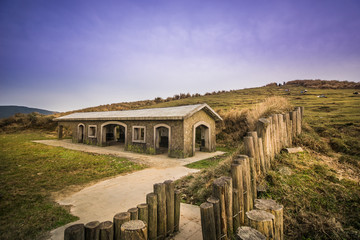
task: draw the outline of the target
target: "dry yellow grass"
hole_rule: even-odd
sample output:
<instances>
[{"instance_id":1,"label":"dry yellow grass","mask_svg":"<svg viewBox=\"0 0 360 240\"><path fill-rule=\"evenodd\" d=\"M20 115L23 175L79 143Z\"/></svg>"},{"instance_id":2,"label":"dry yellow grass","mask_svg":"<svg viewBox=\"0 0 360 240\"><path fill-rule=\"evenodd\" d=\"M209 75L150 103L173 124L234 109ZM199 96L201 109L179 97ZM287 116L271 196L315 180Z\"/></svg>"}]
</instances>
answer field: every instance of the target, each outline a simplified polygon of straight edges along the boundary
<instances>
[{"instance_id":1,"label":"dry yellow grass","mask_svg":"<svg viewBox=\"0 0 360 240\"><path fill-rule=\"evenodd\" d=\"M221 110L218 112L223 119L223 122L218 123L217 130L217 140L229 142L234 141L239 141L243 137L246 132L254 130L256 126L258 119L262 117L266 117L274 113L283 113L288 111L292 109L292 105L290 103L286 98L278 96L272 96L257 104L251 109L232 109L226 112Z\"/></svg>"}]
</instances>

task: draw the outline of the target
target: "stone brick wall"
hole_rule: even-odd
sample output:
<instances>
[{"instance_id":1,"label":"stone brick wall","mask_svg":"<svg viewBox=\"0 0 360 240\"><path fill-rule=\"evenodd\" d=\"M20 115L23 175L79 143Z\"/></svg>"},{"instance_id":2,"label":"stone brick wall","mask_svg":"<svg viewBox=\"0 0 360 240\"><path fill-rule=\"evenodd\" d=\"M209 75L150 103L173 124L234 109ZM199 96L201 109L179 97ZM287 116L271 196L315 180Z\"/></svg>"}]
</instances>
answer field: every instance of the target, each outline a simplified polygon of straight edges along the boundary
<instances>
[{"instance_id":1,"label":"stone brick wall","mask_svg":"<svg viewBox=\"0 0 360 240\"><path fill-rule=\"evenodd\" d=\"M210 136L209 151L215 151L215 144L216 140L215 131L215 121L208 114L203 111L199 111L189 118L184 120L137 120L115 121L75 121L59 122L58 124L71 128L73 133L72 141L76 143L78 142L78 126L80 123L84 124L84 143L88 144L99 145L99 146L103 145L101 137L101 125L107 122L120 122L126 125L127 129L125 147L126 150L130 150L147 153L155 153L154 131L154 127L159 124L166 124L171 128L170 133L169 156L182 158L185 157L193 156L193 136L194 132L193 125L202 121L207 123L210 127ZM132 142L133 126L145 126L145 143ZM89 137L89 125L93 125L97 126L95 137Z\"/></svg>"},{"instance_id":2,"label":"stone brick wall","mask_svg":"<svg viewBox=\"0 0 360 240\"><path fill-rule=\"evenodd\" d=\"M184 120L184 153L188 156L193 156L194 152L193 145L194 137L194 125L199 122L204 122L211 127L209 128L210 134L209 147L208 151L215 151L216 144L215 123L214 119L207 114L207 113L202 110L196 113L192 116L191 117Z\"/></svg>"}]
</instances>

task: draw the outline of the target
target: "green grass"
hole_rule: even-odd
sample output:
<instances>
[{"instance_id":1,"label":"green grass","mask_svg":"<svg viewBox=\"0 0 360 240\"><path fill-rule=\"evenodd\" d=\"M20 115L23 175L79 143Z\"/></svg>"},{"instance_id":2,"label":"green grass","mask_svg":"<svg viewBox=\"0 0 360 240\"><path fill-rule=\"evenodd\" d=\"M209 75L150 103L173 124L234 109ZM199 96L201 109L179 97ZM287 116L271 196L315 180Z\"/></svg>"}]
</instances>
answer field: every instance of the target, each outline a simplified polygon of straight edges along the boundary
<instances>
[{"instance_id":1,"label":"green grass","mask_svg":"<svg viewBox=\"0 0 360 240\"><path fill-rule=\"evenodd\" d=\"M230 147L217 147L216 150L226 152L222 155L213 157L205 159L198 161L185 165L186 167L196 169L204 169L214 167L218 165L219 163L225 159L235 151L236 151L236 148Z\"/></svg>"},{"instance_id":2,"label":"green grass","mask_svg":"<svg viewBox=\"0 0 360 240\"><path fill-rule=\"evenodd\" d=\"M360 173L360 96L352 94L356 89L317 89L307 88L308 92L304 94L299 93L305 88L293 86L285 86L281 87L269 87L239 90L231 92L174 101L155 106L165 106L205 102L217 110L252 108L254 103L260 102L267 97L276 95L286 97L295 106L305 106L305 124L303 133L295 140L295 145L301 146L307 149L306 153L294 155L280 154L274 164L274 170L269 172L265 179L269 186L267 193L269 197L273 198L284 205L285 232L287 239L360 239L360 187L358 181ZM211 184L214 179L222 175L229 175L229 163L222 162L211 164L207 160L195 164L196 168L204 168L201 172L183 178L177 182L177 188L182 189L185 203L201 204L211 193ZM292 170L293 174L289 176L281 175L277 170L285 165ZM328 98L318 98L317 95L324 95ZM291 92L285 92L284 88L289 88Z\"/></svg>"},{"instance_id":3,"label":"green grass","mask_svg":"<svg viewBox=\"0 0 360 240\"><path fill-rule=\"evenodd\" d=\"M269 188L267 197L274 199L280 202L284 205L284 213L285 233L288 239L299 239L303 238L320 239L328 238L331 239L356 239L360 238L360 187L355 181L351 181L345 178L340 180L336 175L336 171L325 164L322 159L313 154L305 152L306 153L290 154L283 153L277 156L276 160L273 164L273 170L269 172L266 178ZM290 167L292 175L283 175L278 171L283 167Z\"/></svg>"},{"instance_id":4,"label":"green grass","mask_svg":"<svg viewBox=\"0 0 360 240\"><path fill-rule=\"evenodd\" d=\"M141 169L145 166L138 165L131 162L126 159L107 155L99 155L64 149L31 142L31 140L35 140L52 138L55 136L39 132L23 132L25 133L4 134L0 134L0 183L1 187L0 192L0 239L34 239L45 232L78 219L71 215L62 207L56 204L51 198L51 193L62 190L72 185L81 185L94 181L124 173Z\"/></svg>"}]
</instances>

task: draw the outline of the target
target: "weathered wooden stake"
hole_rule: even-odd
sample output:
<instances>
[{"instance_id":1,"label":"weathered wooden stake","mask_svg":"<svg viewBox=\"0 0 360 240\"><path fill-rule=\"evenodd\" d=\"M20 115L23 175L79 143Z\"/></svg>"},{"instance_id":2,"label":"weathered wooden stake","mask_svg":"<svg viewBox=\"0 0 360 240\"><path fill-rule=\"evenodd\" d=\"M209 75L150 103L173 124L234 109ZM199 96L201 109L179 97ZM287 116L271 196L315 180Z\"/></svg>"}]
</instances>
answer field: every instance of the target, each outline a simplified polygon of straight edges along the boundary
<instances>
[{"instance_id":1,"label":"weathered wooden stake","mask_svg":"<svg viewBox=\"0 0 360 240\"><path fill-rule=\"evenodd\" d=\"M145 223L140 220L132 220L125 223L121 226L121 236L123 237L122 240L147 240L147 228Z\"/></svg>"},{"instance_id":2,"label":"weathered wooden stake","mask_svg":"<svg viewBox=\"0 0 360 240\"><path fill-rule=\"evenodd\" d=\"M118 213L113 217L114 231L114 239L119 240L117 239L121 239L121 225L126 222L129 221L130 221L130 213L128 212L120 212L122 213Z\"/></svg>"},{"instance_id":3,"label":"weathered wooden stake","mask_svg":"<svg viewBox=\"0 0 360 240\"><path fill-rule=\"evenodd\" d=\"M138 220L138 208L131 208L129 210L128 208L128 212L130 213L130 220Z\"/></svg>"},{"instance_id":4,"label":"weathered wooden stake","mask_svg":"<svg viewBox=\"0 0 360 240\"><path fill-rule=\"evenodd\" d=\"M251 131L253 132L248 132L248 136L251 136L253 141L254 151L255 164L257 175L259 175L261 174L260 169L261 171L260 160L260 155L258 139L258 135L256 131Z\"/></svg>"},{"instance_id":5,"label":"weathered wooden stake","mask_svg":"<svg viewBox=\"0 0 360 240\"><path fill-rule=\"evenodd\" d=\"M260 118L257 123L257 129L258 137L262 139L263 142L262 142L264 157L264 161L266 167L266 162L271 158L270 147L270 129L269 124L270 126L270 122L268 119L264 118Z\"/></svg>"},{"instance_id":6,"label":"weathered wooden stake","mask_svg":"<svg viewBox=\"0 0 360 240\"><path fill-rule=\"evenodd\" d=\"M285 116L286 127L287 131L288 143L287 147L291 147L292 145L292 123L290 119L290 113L286 113Z\"/></svg>"},{"instance_id":7,"label":"weathered wooden stake","mask_svg":"<svg viewBox=\"0 0 360 240\"><path fill-rule=\"evenodd\" d=\"M216 240L216 235L215 220L214 215L213 204L209 203L210 202L205 202L200 205L201 221L202 232L203 240Z\"/></svg>"},{"instance_id":8,"label":"weathered wooden stake","mask_svg":"<svg viewBox=\"0 0 360 240\"><path fill-rule=\"evenodd\" d=\"M243 138L245 150L245 154L249 157L255 158L256 157L255 153L254 140L252 136L247 136Z\"/></svg>"},{"instance_id":9,"label":"weathered wooden stake","mask_svg":"<svg viewBox=\"0 0 360 240\"><path fill-rule=\"evenodd\" d=\"M257 185L256 181L257 177L256 170L254 164L255 166L255 159L253 158L249 158L250 167L251 179L251 183L252 197L252 201L257 198L257 191L256 189Z\"/></svg>"},{"instance_id":10,"label":"weathered wooden stake","mask_svg":"<svg viewBox=\"0 0 360 240\"><path fill-rule=\"evenodd\" d=\"M303 121L304 111L304 106L300 106L301 114L302 121Z\"/></svg>"},{"instance_id":11,"label":"weathered wooden stake","mask_svg":"<svg viewBox=\"0 0 360 240\"><path fill-rule=\"evenodd\" d=\"M179 190L175 190L174 193L174 199L175 203L174 210L174 231L177 232L179 231L180 221L180 209L181 195L181 191Z\"/></svg>"},{"instance_id":12,"label":"weathered wooden stake","mask_svg":"<svg viewBox=\"0 0 360 240\"><path fill-rule=\"evenodd\" d=\"M64 240L83 240L85 239L85 235L84 224L75 224L66 228L64 232Z\"/></svg>"},{"instance_id":13,"label":"weathered wooden stake","mask_svg":"<svg viewBox=\"0 0 360 240\"><path fill-rule=\"evenodd\" d=\"M250 164L249 161L248 156L244 155L239 155L238 158L239 161L242 161L242 170L243 184L244 204L244 210L245 212L250 211L253 207L252 193L251 184ZM244 220L246 224L247 219L245 218Z\"/></svg>"},{"instance_id":14,"label":"weathered wooden stake","mask_svg":"<svg viewBox=\"0 0 360 240\"><path fill-rule=\"evenodd\" d=\"M302 120L301 113L301 109L302 108L298 107L294 110L296 110L297 120L297 125L296 123L297 129L297 133L298 135L301 134L302 130Z\"/></svg>"},{"instance_id":15,"label":"weathered wooden stake","mask_svg":"<svg viewBox=\"0 0 360 240\"><path fill-rule=\"evenodd\" d=\"M215 223L216 235L216 239L219 240L221 239L221 227L220 212L220 208L219 199L216 198L212 196L207 199L207 202L211 203L213 205L214 215Z\"/></svg>"},{"instance_id":16,"label":"weathered wooden stake","mask_svg":"<svg viewBox=\"0 0 360 240\"><path fill-rule=\"evenodd\" d=\"M240 212L239 197L239 193L238 189L234 188L233 187L232 193L233 191L233 231L235 234L237 230L240 225Z\"/></svg>"},{"instance_id":17,"label":"weathered wooden stake","mask_svg":"<svg viewBox=\"0 0 360 240\"><path fill-rule=\"evenodd\" d=\"M166 203L167 221L167 235L172 234L174 231L174 206L175 202L174 197L174 184L172 180L168 180L163 183L165 183L166 195Z\"/></svg>"},{"instance_id":18,"label":"weathered wooden stake","mask_svg":"<svg viewBox=\"0 0 360 240\"><path fill-rule=\"evenodd\" d=\"M297 133L297 112L295 111L291 111L290 114L290 118L292 122L292 138L296 137Z\"/></svg>"},{"instance_id":19,"label":"weathered wooden stake","mask_svg":"<svg viewBox=\"0 0 360 240\"><path fill-rule=\"evenodd\" d=\"M113 240L114 237L113 224L111 221L106 221L101 223L100 222L99 229L99 239L102 240Z\"/></svg>"},{"instance_id":20,"label":"weathered wooden stake","mask_svg":"<svg viewBox=\"0 0 360 240\"><path fill-rule=\"evenodd\" d=\"M146 225L148 222L148 204L144 203L137 205L138 211L138 220L140 220L144 222Z\"/></svg>"},{"instance_id":21,"label":"weathered wooden stake","mask_svg":"<svg viewBox=\"0 0 360 240\"><path fill-rule=\"evenodd\" d=\"M260 169L262 174L266 174L267 171L265 163L264 151L262 138L258 138L259 151L260 161Z\"/></svg>"},{"instance_id":22,"label":"weathered wooden stake","mask_svg":"<svg viewBox=\"0 0 360 240\"><path fill-rule=\"evenodd\" d=\"M148 234L149 240L156 240L157 238L157 195L154 193L150 193L146 195L146 201L148 205Z\"/></svg>"},{"instance_id":23,"label":"weathered wooden stake","mask_svg":"<svg viewBox=\"0 0 360 240\"><path fill-rule=\"evenodd\" d=\"M243 165L243 161L239 161L239 163L235 164L234 162L231 166L231 171L233 184L233 188L238 190L238 196L239 212L240 212L239 216L240 224L243 225L244 223L244 212L245 214L244 207L244 197L243 178L243 169L242 171ZM234 201L234 206L235 204L235 199Z\"/></svg>"},{"instance_id":24,"label":"weathered wooden stake","mask_svg":"<svg viewBox=\"0 0 360 240\"><path fill-rule=\"evenodd\" d=\"M278 125L278 118L277 114L273 114L272 117L273 123L273 127L274 131L273 133L274 143L274 153L277 154L279 150L278 151L279 147L279 142Z\"/></svg>"},{"instance_id":25,"label":"weathered wooden stake","mask_svg":"<svg viewBox=\"0 0 360 240\"><path fill-rule=\"evenodd\" d=\"M275 201L271 199L256 199L254 205L255 208L259 210L263 210L268 212L274 215L275 219L274 224L274 239L277 240L281 240L284 238L283 235L283 206L279 204Z\"/></svg>"},{"instance_id":26,"label":"weathered wooden stake","mask_svg":"<svg viewBox=\"0 0 360 240\"><path fill-rule=\"evenodd\" d=\"M99 238L99 228L100 222L98 221L93 221L88 223L84 225L85 229L85 240L98 240Z\"/></svg>"},{"instance_id":27,"label":"weathered wooden stake","mask_svg":"<svg viewBox=\"0 0 360 240\"><path fill-rule=\"evenodd\" d=\"M219 199L220 211L221 232L221 238L223 239L227 239L227 220L226 215L225 196L225 187L226 183L223 179L219 178L213 181L213 196L218 199Z\"/></svg>"},{"instance_id":28,"label":"weathered wooden stake","mask_svg":"<svg viewBox=\"0 0 360 240\"><path fill-rule=\"evenodd\" d=\"M166 225L167 221L166 206L166 197L165 184L163 183L157 183L153 185L154 189L154 192L157 196L157 231L158 239L165 239L167 231Z\"/></svg>"},{"instance_id":29,"label":"weathered wooden stake","mask_svg":"<svg viewBox=\"0 0 360 240\"><path fill-rule=\"evenodd\" d=\"M279 148L279 152L280 152L284 145L284 141L283 128L283 118L282 114L277 114L278 118L278 123L279 139L279 143L280 147Z\"/></svg>"},{"instance_id":30,"label":"weathered wooden stake","mask_svg":"<svg viewBox=\"0 0 360 240\"><path fill-rule=\"evenodd\" d=\"M225 189L225 205L226 209L227 225L227 229L228 237L230 237L233 233L233 196L232 192L233 188L232 183L232 178L223 176L224 177L220 177L226 182Z\"/></svg>"},{"instance_id":31,"label":"weathered wooden stake","mask_svg":"<svg viewBox=\"0 0 360 240\"><path fill-rule=\"evenodd\" d=\"M259 231L263 234L269 239L273 239L274 237L274 215L265 211L261 210L252 210L246 213L249 222L249 226L254 228Z\"/></svg>"}]
</instances>

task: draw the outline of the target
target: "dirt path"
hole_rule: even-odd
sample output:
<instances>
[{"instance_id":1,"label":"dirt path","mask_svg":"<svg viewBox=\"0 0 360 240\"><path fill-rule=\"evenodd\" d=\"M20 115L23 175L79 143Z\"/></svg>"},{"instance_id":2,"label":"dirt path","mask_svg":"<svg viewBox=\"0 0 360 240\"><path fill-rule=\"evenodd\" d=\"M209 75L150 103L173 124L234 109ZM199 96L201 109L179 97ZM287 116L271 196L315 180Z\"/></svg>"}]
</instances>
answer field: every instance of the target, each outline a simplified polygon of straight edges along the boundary
<instances>
[{"instance_id":1,"label":"dirt path","mask_svg":"<svg viewBox=\"0 0 360 240\"><path fill-rule=\"evenodd\" d=\"M165 168L177 166L181 166L204 159L212 157L225 153L220 151L210 153L206 152L196 152L195 156L187 158L181 159L173 158L169 158L166 154L158 155L151 155L141 154L124 151L123 147L118 146L114 146L102 147L91 145L87 145L79 143L72 143L70 139L66 139L64 140L37 140L32 142L40 143L53 146L63 147L69 149L92 153L114 155L114 156L123 157L135 162L147 165L148 166L158 168Z\"/></svg>"},{"instance_id":2,"label":"dirt path","mask_svg":"<svg viewBox=\"0 0 360 240\"><path fill-rule=\"evenodd\" d=\"M197 153L195 157L184 159L173 159L163 155L150 156L146 155L124 152L113 147L103 147L91 146L80 144L74 144L66 140L43 140L34 142L76 150L101 154L109 154L127 158L130 160L146 164L152 167L143 170L99 182L70 195L55 200L62 205L71 205L71 213L80 218L76 223L85 223L96 220L101 221L111 220L116 213L126 211L130 208L135 207L139 204L145 202L146 194L153 191L152 187L154 183L162 182L169 179L175 180L187 175L187 174L197 172L198 170L184 167L186 164L218 155L223 154L222 152L208 153ZM190 240L201 239L200 209L196 206L185 204L181 204L180 232L173 238L177 240ZM63 239L63 233L65 228L70 225L74 224L74 222L51 231L49 240L58 240Z\"/></svg>"}]
</instances>

